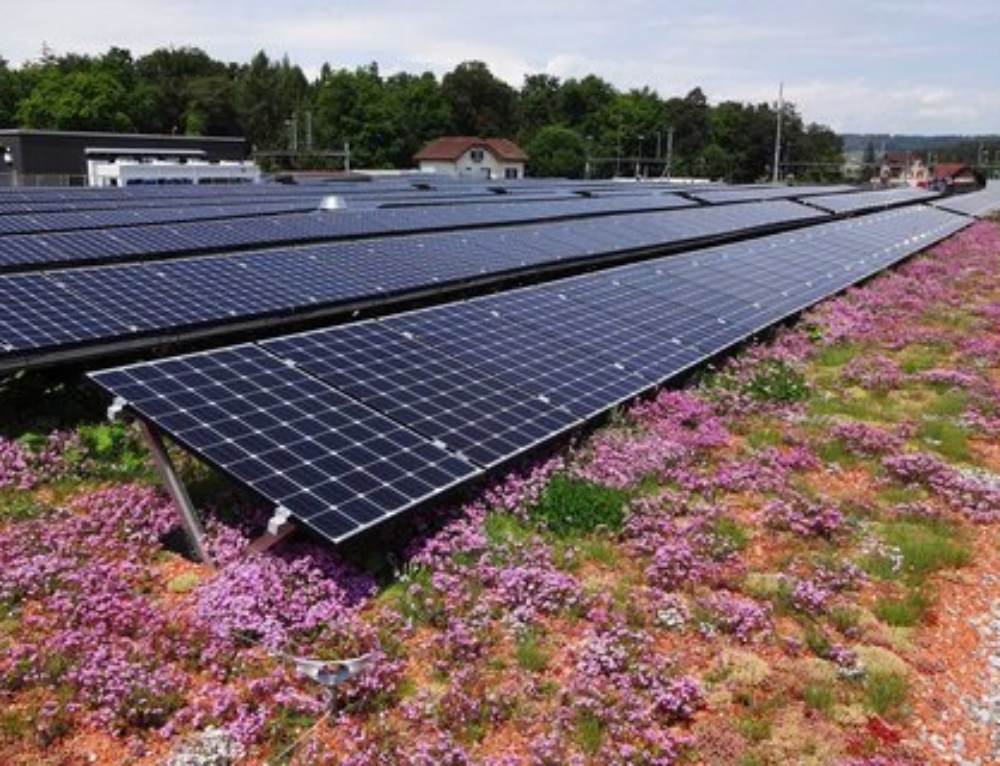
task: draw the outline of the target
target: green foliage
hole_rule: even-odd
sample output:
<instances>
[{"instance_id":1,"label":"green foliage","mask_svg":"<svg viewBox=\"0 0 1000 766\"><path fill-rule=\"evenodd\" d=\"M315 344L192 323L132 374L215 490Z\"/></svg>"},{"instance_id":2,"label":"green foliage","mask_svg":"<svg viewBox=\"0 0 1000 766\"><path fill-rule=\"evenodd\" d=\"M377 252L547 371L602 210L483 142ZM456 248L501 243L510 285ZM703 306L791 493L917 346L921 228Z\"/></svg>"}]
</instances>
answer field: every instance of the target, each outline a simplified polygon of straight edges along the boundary
<instances>
[{"instance_id":1,"label":"green foliage","mask_svg":"<svg viewBox=\"0 0 1000 766\"><path fill-rule=\"evenodd\" d=\"M882 536L886 544L899 550L903 560L902 572L912 581L918 583L937 570L966 567L972 560L972 548L958 528L945 521L916 521L900 520L885 523L882 527Z\"/></svg>"},{"instance_id":2,"label":"green foliage","mask_svg":"<svg viewBox=\"0 0 1000 766\"><path fill-rule=\"evenodd\" d=\"M815 624L810 622L805 625L805 633L804 637L806 645L815 656L823 658L828 656L832 646L831 641L822 628Z\"/></svg>"},{"instance_id":3,"label":"green foliage","mask_svg":"<svg viewBox=\"0 0 1000 766\"><path fill-rule=\"evenodd\" d=\"M901 719L906 711L906 704L909 693L909 683L905 676L894 672L883 670L871 671L866 677L864 684L864 692L866 704L872 711L888 720L897 721Z\"/></svg>"},{"instance_id":4,"label":"green foliage","mask_svg":"<svg viewBox=\"0 0 1000 766\"><path fill-rule=\"evenodd\" d=\"M37 517L47 512L48 507L29 492L14 490L0 491L0 521L25 520Z\"/></svg>"},{"instance_id":5,"label":"green foliage","mask_svg":"<svg viewBox=\"0 0 1000 766\"><path fill-rule=\"evenodd\" d=\"M804 373L781 359L769 359L760 363L749 380L743 386L744 393L754 400L763 401L791 403L806 400L809 396L809 386Z\"/></svg>"},{"instance_id":6,"label":"green foliage","mask_svg":"<svg viewBox=\"0 0 1000 766\"><path fill-rule=\"evenodd\" d=\"M835 692L829 683L822 682L811 681L806 683L802 692L804 705L807 709L816 711L828 716L833 708L836 698Z\"/></svg>"},{"instance_id":7,"label":"green foliage","mask_svg":"<svg viewBox=\"0 0 1000 766\"><path fill-rule=\"evenodd\" d=\"M917 438L926 445L951 461L960 462L970 461L972 454L968 439L968 431L959 424L951 420L933 419L928 418L921 421L917 432Z\"/></svg>"},{"instance_id":8,"label":"green foliage","mask_svg":"<svg viewBox=\"0 0 1000 766\"><path fill-rule=\"evenodd\" d=\"M585 141L575 130L557 125L548 125L539 130L532 141L527 145L526 150L530 158L528 169L531 175L538 177L555 177L578 178L582 176L588 159Z\"/></svg>"},{"instance_id":9,"label":"green foliage","mask_svg":"<svg viewBox=\"0 0 1000 766\"><path fill-rule=\"evenodd\" d=\"M572 536L594 532L602 528L614 532L622 528L625 515L625 505L630 496L628 492L595 484L563 474L558 474L552 478L535 507L531 511L532 519L541 523L556 536Z\"/></svg>"},{"instance_id":10,"label":"green foliage","mask_svg":"<svg viewBox=\"0 0 1000 766\"><path fill-rule=\"evenodd\" d=\"M772 732L772 721L769 715L758 714L745 716L738 720L737 725L740 732L751 743L758 744L771 738Z\"/></svg>"},{"instance_id":11,"label":"green foliage","mask_svg":"<svg viewBox=\"0 0 1000 766\"><path fill-rule=\"evenodd\" d=\"M197 47L161 47L134 60L130 51L112 47L104 54L49 56L15 70L0 60L0 125L169 133L244 135L255 149L288 152L261 158L273 171L298 167L341 168L341 159L313 154L305 156L308 121L315 150L339 149L350 142L356 165L409 168L414 154L429 140L448 134L516 138L527 148L548 129L570 130L577 138L555 149L541 145L535 159L540 173L566 175L581 174L584 164L581 143L588 148L595 177L638 172L657 177L664 171L668 127L673 129L672 175L709 176L739 183L759 180L768 173L776 114L773 105L727 102L714 106L699 87L682 96L666 98L646 86L622 91L595 74L563 80L545 73L527 73L519 90L494 75L483 61L463 61L439 80L432 72L398 73L383 78L376 62L349 71L322 64L318 77L310 81L301 68L286 57L276 61L261 50L245 63L219 62ZM783 129L789 144L795 146L796 167L782 167L782 173L824 180L838 172L841 142L828 128L805 123L792 105L786 102Z\"/></svg>"},{"instance_id":12,"label":"green foliage","mask_svg":"<svg viewBox=\"0 0 1000 766\"><path fill-rule=\"evenodd\" d=\"M746 529L736 520L727 516L720 516L709 526L707 531L713 536L711 551L712 556L717 559L724 559L735 553L745 550L750 543L750 536Z\"/></svg>"},{"instance_id":13,"label":"green foliage","mask_svg":"<svg viewBox=\"0 0 1000 766\"><path fill-rule=\"evenodd\" d=\"M539 633L533 630L528 630L519 636L517 640L515 654L518 666L527 671L535 673L545 670L549 661L549 654L542 644L542 639Z\"/></svg>"},{"instance_id":14,"label":"green foliage","mask_svg":"<svg viewBox=\"0 0 1000 766\"><path fill-rule=\"evenodd\" d=\"M922 589L907 590L906 595L901 598L885 596L879 598L874 607L874 611L877 617L887 624L896 627L914 627L922 621L933 605L933 599Z\"/></svg>"},{"instance_id":15,"label":"green foliage","mask_svg":"<svg viewBox=\"0 0 1000 766\"><path fill-rule=\"evenodd\" d=\"M860 626L861 615L860 611L854 607L837 605L830 610L830 622L837 630L843 634L848 634L856 630Z\"/></svg>"},{"instance_id":16,"label":"green foliage","mask_svg":"<svg viewBox=\"0 0 1000 766\"><path fill-rule=\"evenodd\" d=\"M511 542L521 542L528 539L532 534L532 530L528 528L516 517L508 513L495 512L487 515L484 521L484 533L491 544L500 545Z\"/></svg>"},{"instance_id":17,"label":"green foliage","mask_svg":"<svg viewBox=\"0 0 1000 766\"><path fill-rule=\"evenodd\" d=\"M575 741L580 750L587 755L596 755L600 749L603 741L606 727L603 721L593 713L587 710L580 710L577 716L575 730Z\"/></svg>"},{"instance_id":18,"label":"green foliage","mask_svg":"<svg viewBox=\"0 0 1000 766\"><path fill-rule=\"evenodd\" d=\"M110 478L140 478L148 475L151 467L147 451L134 425L119 422L80 426L79 433L86 453L98 476Z\"/></svg>"}]
</instances>

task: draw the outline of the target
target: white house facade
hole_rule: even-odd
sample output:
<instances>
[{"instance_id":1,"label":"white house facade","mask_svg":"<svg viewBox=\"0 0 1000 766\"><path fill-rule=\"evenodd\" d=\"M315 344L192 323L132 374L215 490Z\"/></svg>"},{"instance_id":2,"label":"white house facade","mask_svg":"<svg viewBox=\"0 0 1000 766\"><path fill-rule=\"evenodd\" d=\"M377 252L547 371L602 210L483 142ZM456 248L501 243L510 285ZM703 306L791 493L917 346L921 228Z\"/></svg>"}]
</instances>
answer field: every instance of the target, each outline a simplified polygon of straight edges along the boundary
<instances>
[{"instance_id":1,"label":"white house facade","mask_svg":"<svg viewBox=\"0 0 1000 766\"><path fill-rule=\"evenodd\" d=\"M468 137L444 137L428 143L414 158L422 172L435 173L479 180L519 179L524 177L528 155L519 147L508 139Z\"/></svg>"}]
</instances>

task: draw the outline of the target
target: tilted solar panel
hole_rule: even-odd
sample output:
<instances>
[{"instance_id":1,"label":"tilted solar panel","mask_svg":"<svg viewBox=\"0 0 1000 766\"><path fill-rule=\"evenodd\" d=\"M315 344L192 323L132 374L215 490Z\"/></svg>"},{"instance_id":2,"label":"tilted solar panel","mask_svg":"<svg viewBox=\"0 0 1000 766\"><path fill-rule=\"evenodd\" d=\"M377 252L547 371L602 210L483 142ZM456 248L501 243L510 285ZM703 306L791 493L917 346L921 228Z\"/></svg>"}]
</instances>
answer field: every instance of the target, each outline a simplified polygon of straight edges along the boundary
<instances>
[{"instance_id":1,"label":"tilted solar panel","mask_svg":"<svg viewBox=\"0 0 1000 766\"><path fill-rule=\"evenodd\" d=\"M483 467L497 464L667 380L778 321L922 249L968 224L967 218L924 207L825 225L805 236L795 233L718 247L352 325L93 374L94 379L167 434L333 541L341 540L480 474Z\"/></svg>"},{"instance_id":2,"label":"tilted solar panel","mask_svg":"<svg viewBox=\"0 0 1000 766\"><path fill-rule=\"evenodd\" d=\"M586 261L629 251L661 249L757 229L763 226L821 219L825 215L793 203L782 201L741 205L738 212L718 207L498 228L308 246L279 250L0 276L0 285L13 280L40 305L73 297L66 314L68 322L86 321L77 314L97 311L118 320L104 325L106 331L78 339L51 330L47 323L4 335L4 326L21 322L7 313L14 307L0 303L0 339L12 349L55 350L69 344L99 346L101 342L114 346L125 337L159 339L203 328L223 328L266 318L293 320L304 312L330 310L448 286L455 290L474 280L499 280L527 269ZM116 234L123 240L133 229L120 229Z\"/></svg>"},{"instance_id":3,"label":"tilted solar panel","mask_svg":"<svg viewBox=\"0 0 1000 766\"><path fill-rule=\"evenodd\" d=\"M256 346L245 345L149 365L105 371L91 376L101 385L127 399L134 410L164 428L177 440L330 540L337 541L406 510L449 487L478 475L479 468Z\"/></svg>"}]
</instances>

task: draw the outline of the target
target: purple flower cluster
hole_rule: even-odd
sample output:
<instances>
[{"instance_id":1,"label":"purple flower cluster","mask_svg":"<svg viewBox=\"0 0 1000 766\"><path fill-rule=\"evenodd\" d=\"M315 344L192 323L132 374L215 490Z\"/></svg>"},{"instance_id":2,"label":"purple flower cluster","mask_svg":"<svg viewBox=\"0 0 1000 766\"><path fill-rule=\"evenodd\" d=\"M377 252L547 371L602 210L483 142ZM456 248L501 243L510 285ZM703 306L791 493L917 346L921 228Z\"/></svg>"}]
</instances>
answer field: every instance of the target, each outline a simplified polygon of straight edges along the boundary
<instances>
[{"instance_id":1,"label":"purple flower cluster","mask_svg":"<svg viewBox=\"0 0 1000 766\"><path fill-rule=\"evenodd\" d=\"M715 489L732 492L776 492L786 488L789 476L794 472L813 469L820 465L819 459L806 447L801 444L786 448L766 447L755 451L745 458L740 458L721 462L712 473L711 482ZM683 477L673 477L683 486Z\"/></svg>"},{"instance_id":2,"label":"purple flower cluster","mask_svg":"<svg viewBox=\"0 0 1000 766\"><path fill-rule=\"evenodd\" d=\"M0 437L0 490L13 489L27 490L36 485L37 479L33 469L34 457L33 453L15 441Z\"/></svg>"},{"instance_id":3,"label":"purple flower cluster","mask_svg":"<svg viewBox=\"0 0 1000 766\"><path fill-rule=\"evenodd\" d=\"M186 682L179 668L192 650L172 627L171 616L154 608L142 593L148 583L155 541L172 525L172 513L167 503L150 489L136 486L122 486L81 497L72 509L55 511L44 519L27 521L0 535L0 558L6 563L0 572L0 600L28 606L19 622L16 642L0 661L0 685L9 688L44 688L62 701L67 714L81 713L96 723L117 730L160 726L182 703Z\"/></svg>"},{"instance_id":4,"label":"purple flower cluster","mask_svg":"<svg viewBox=\"0 0 1000 766\"><path fill-rule=\"evenodd\" d=\"M586 715L601 722L607 731L606 741L597 757L602 762L671 764L676 762L686 741L669 731L669 724L690 719L705 702L704 693L695 679L670 675L664 672L662 659L656 654L651 639L647 634L628 628L607 612L596 610L590 614L592 629L578 648L573 678L564 696L564 727L570 727L578 716Z\"/></svg>"},{"instance_id":5,"label":"purple flower cluster","mask_svg":"<svg viewBox=\"0 0 1000 766\"><path fill-rule=\"evenodd\" d=\"M843 443L847 450L853 454L864 457L878 457L899 452L904 447L904 438L899 434L866 423L855 421L842 421L834 424L829 430L829 434Z\"/></svg>"},{"instance_id":6,"label":"purple flower cluster","mask_svg":"<svg viewBox=\"0 0 1000 766\"><path fill-rule=\"evenodd\" d=\"M776 529L788 530L804 537L815 537L832 538L845 528L847 520L843 513L832 504L814 501L801 495L795 494L789 497L776 499L768 503L762 511L762 518L765 524Z\"/></svg>"},{"instance_id":7,"label":"purple flower cluster","mask_svg":"<svg viewBox=\"0 0 1000 766\"><path fill-rule=\"evenodd\" d=\"M704 507L697 518L681 521L661 512L632 513L623 533L626 549L649 560L645 572L648 583L658 589L670 591L700 584L718 582L725 570L725 565L732 560L733 554L722 546L711 530L711 522L721 513L715 509Z\"/></svg>"},{"instance_id":8,"label":"purple flower cluster","mask_svg":"<svg viewBox=\"0 0 1000 766\"><path fill-rule=\"evenodd\" d=\"M313 544L307 547L302 546L283 556L248 556L230 564L197 589L195 615L204 627L220 638L237 642L248 639L258 641L270 649L280 649L306 639L314 640L320 636L334 645L353 650L367 632L357 617L355 606L372 594L374 587L372 579L354 572L338 560L327 548Z\"/></svg>"},{"instance_id":9,"label":"purple flower cluster","mask_svg":"<svg viewBox=\"0 0 1000 766\"><path fill-rule=\"evenodd\" d=\"M789 593L789 600L792 608L800 612L811 615L819 615L825 613L829 607L834 593L817 580L784 577L783 582Z\"/></svg>"},{"instance_id":10,"label":"purple flower cluster","mask_svg":"<svg viewBox=\"0 0 1000 766\"><path fill-rule=\"evenodd\" d=\"M704 609L709 620L708 626L732 636L741 643L749 643L770 634L772 629L771 610L770 606L736 593L717 592L700 601L700 606Z\"/></svg>"},{"instance_id":11,"label":"purple flower cluster","mask_svg":"<svg viewBox=\"0 0 1000 766\"><path fill-rule=\"evenodd\" d=\"M855 358L846 364L841 373L843 381L849 384L859 385L869 390L887 392L900 388L906 382L906 375L895 360L885 356L873 354L867 354Z\"/></svg>"},{"instance_id":12,"label":"purple flower cluster","mask_svg":"<svg viewBox=\"0 0 1000 766\"><path fill-rule=\"evenodd\" d=\"M1000 519L1000 482L993 477L956 469L934 456L924 453L915 453L885 457L882 463L889 475L901 482L925 487L943 499L951 508L977 523L993 523Z\"/></svg>"},{"instance_id":13,"label":"purple flower cluster","mask_svg":"<svg viewBox=\"0 0 1000 766\"><path fill-rule=\"evenodd\" d=\"M689 391L666 390L650 401L636 404L629 413L634 430L607 430L593 438L581 464L573 469L576 475L589 481L618 488L630 488L648 476L663 475L668 468L687 464L706 452L727 444L731 436L708 404Z\"/></svg>"}]
</instances>

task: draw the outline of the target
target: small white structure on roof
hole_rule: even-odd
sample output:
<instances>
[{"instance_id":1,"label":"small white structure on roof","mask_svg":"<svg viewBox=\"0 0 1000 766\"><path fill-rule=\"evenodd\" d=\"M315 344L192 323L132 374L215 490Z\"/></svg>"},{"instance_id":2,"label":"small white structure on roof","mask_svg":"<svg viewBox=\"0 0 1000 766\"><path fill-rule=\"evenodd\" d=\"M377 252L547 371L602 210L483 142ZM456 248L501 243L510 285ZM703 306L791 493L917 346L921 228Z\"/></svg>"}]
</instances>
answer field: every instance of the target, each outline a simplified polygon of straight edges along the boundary
<instances>
[{"instance_id":1,"label":"small white structure on roof","mask_svg":"<svg viewBox=\"0 0 1000 766\"><path fill-rule=\"evenodd\" d=\"M530 157L511 140L499 138L483 138L463 136L436 138L413 157L422 172L429 172L483 180L525 178L525 164Z\"/></svg>"},{"instance_id":2,"label":"small white structure on roof","mask_svg":"<svg viewBox=\"0 0 1000 766\"><path fill-rule=\"evenodd\" d=\"M208 162L204 150L168 148L163 149L89 148L85 150L88 180L88 185L101 187L155 184L223 184L258 182L262 173L253 161L230 161Z\"/></svg>"}]
</instances>

